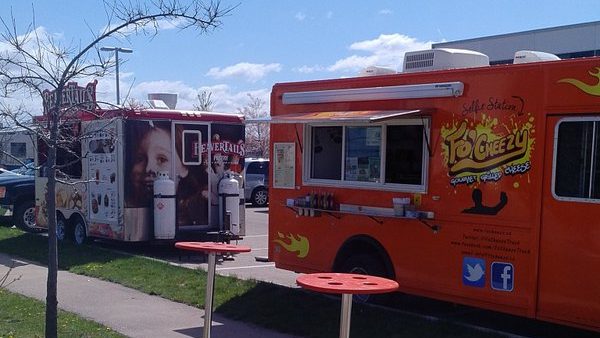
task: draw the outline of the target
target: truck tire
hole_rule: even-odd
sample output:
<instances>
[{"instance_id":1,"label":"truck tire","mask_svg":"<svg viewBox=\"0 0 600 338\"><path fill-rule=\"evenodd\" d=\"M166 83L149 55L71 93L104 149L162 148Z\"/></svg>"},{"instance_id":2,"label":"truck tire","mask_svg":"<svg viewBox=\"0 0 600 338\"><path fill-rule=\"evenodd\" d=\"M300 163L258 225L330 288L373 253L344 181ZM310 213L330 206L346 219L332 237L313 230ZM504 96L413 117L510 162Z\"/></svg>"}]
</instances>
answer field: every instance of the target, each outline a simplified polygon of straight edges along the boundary
<instances>
[{"instance_id":1,"label":"truck tire","mask_svg":"<svg viewBox=\"0 0 600 338\"><path fill-rule=\"evenodd\" d=\"M56 236L58 241L63 241L67 238L68 226L67 222L65 218L59 215L57 215L56 222Z\"/></svg>"},{"instance_id":2,"label":"truck tire","mask_svg":"<svg viewBox=\"0 0 600 338\"><path fill-rule=\"evenodd\" d=\"M89 240L87 233L85 224L81 218L77 218L73 226L73 241L74 241L76 245L82 245L88 242Z\"/></svg>"},{"instance_id":3,"label":"truck tire","mask_svg":"<svg viewBox=\"0 0 600 338\"><path fill-rule=\"evenodd\" d=\"M36 227L35 218L35 203L32 201L25 201L17 206L15 209L14 218L15 225L25 231L35 233L40 232L43 230Z\"/></svg>"},{"instance_id":4,"label":"truck tire","mask_svg":"<svg viewBox=\"0 0 600 338\"><path fill-rule=\"evenodd\" d=\"M389 278L388 274L382 261L373 255L365 254L355 254L347 258L341 266L341 272L359 274L363 274L382 277ZM385 295L358 294L353 296L354 301L361 303L382 303L385 299Z\"/></svg>"},{"instance_id":5,"label":"truck tire","mask_svg":"<svg viewBox=\"0 0 600 338\"><path fill-rule=\"evenodd\" d=\"M268 202L268 193L267 189L263 187L260 187L255 189L252 193L251 200L252 205L255 206L259 207L263 207L267 206Z\"/></svg>"}]
</instances>

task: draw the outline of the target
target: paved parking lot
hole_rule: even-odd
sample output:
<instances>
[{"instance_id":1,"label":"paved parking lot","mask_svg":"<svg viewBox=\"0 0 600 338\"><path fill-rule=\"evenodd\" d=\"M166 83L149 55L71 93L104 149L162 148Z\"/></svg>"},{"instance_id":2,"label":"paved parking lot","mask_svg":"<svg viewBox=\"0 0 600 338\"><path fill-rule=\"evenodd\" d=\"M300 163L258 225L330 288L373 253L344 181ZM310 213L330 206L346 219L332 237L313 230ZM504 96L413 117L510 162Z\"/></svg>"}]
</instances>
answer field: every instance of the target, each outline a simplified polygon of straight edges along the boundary
<instances>
[{"instance_id":1,"label":"paved parking lot","mask_svg":"<svg viewBox=\"0 0 600 338\"><path fill-rule=\"evenodd\" d=\"M249 253L244 253L236 255L233 261L218 260L216 270L218 274L225 275L234 276L245 279L254 279L291 287L297 287L295 281L297 274L289 271L275 268L275 263L260 261L255 258L267 258L268 254L268 208L254 208L248 205L246 209L246 235L243 240L239 241L239 244L251 247L252 251ZM199 267L205 269L207 265L203 255L186 255L184 254L180 257L173 257L169 260L174 263L189 267Z\"/></svg>"}]
</instances>

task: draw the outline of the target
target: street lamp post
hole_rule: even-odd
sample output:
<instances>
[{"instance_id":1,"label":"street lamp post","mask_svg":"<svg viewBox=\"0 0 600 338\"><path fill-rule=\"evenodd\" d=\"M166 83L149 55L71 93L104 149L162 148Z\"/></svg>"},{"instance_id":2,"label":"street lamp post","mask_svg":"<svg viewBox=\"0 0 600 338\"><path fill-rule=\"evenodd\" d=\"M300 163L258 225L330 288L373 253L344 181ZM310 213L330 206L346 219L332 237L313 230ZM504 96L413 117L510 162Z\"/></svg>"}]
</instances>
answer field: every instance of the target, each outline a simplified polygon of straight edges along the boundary
<instances>
[{"instance_id":1,"label":"street lamp post","mask_svg":"<svg viewBox=\"0 0 600 338\"><path fill-rule=\"evenodd\" d=\"M119 52L126 53L132 53L133 51L132 49L117 47L101 47L100 50L103 51L113 51L115 52L116 72L116 99L117 105L120 105L119 78Z\"/></svg>"}]
</instances>

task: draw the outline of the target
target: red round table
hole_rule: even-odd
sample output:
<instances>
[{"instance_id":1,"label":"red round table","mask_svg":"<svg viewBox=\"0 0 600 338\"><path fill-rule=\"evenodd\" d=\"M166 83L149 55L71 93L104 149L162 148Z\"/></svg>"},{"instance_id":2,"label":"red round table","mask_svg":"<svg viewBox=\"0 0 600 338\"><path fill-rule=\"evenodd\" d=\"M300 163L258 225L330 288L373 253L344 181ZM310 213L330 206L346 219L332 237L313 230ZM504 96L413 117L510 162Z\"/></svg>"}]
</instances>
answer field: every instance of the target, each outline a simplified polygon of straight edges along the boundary
<instances>
[{"instance_id":1,"label":"red round table","mask_svg":"<svg viewBox=\"0 0 600 338\"><path fill-rule=\"evenodd\" d=\"M368 275L344 273L314 273L301 275L297 279L297 284L302 287L311 290L325 293L342 294L342 303L340 325L340 338L348 338L350 330L351 308L353 294L374 294L391 292L397 290L399 286L397 282L389 279Z\"/></svg>"},{"instance_id":2,"label":"red round table","mask_svg":"<svg viewBox=\"0 0 600 338\"><path fill-rule=\"evenodd\" d=\"M233 245L231 244L211 242L176 242L175 247L185 250L203 252L208 255L208 261L207 282L205 300L204 332L203 335L204 338L210 338L211 325L212 319L212 312L214 289L214 285L216 265L216 254L251 252L251 247Z\"/></svg>"}]
</instances>

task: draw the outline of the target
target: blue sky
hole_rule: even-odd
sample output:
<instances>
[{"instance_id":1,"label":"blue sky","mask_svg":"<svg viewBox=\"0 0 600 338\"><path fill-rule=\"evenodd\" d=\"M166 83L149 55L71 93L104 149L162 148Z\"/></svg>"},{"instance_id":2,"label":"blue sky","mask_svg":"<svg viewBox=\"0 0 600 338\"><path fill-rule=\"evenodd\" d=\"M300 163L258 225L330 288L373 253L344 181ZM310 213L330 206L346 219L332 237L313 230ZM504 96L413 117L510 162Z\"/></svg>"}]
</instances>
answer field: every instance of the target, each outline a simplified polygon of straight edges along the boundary
<instances>
[{"instance_id":1,"label":"blue sky","mask_svg":"<svg viewBox=\"0 0 600 338\"><path fill-rule=\"evenodd\" d=\"M179 94L178 109L192 108L198 92L205 89L212 92L216 110L234 112L247 103L249 93L268 102L273 83L354 76L365 66L380 65L400 70L404 51L428 49L432 42L450 41L600 20L600 1L500 1L347 1L240 0L236 1L222 0L222 5L238 5L216 30L202 35L193 30L182 31L165 28L153 39L143 36L132 36L127 40L107 41L102 46L119 46L134 49L133 54L121 54L121 96L144 100L149 92L170 92ZM35 27L51 33L64 44L85 45L91 41L91 31L99 32L107 23L103 1L47 1L3 0L0 5L0 16L6 20L13 11L20 32L24 32L32 22L32 7L35 11ZM112 74L98 81L98 99L115 102L115 78ZM29 100L34 111L36 102Z\"/></svg>"}]
</instances>

